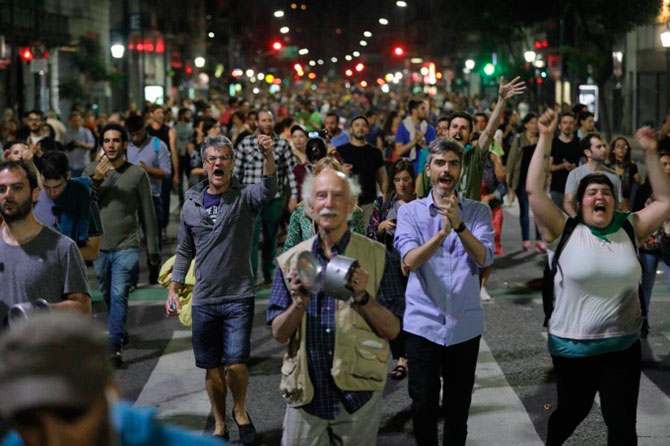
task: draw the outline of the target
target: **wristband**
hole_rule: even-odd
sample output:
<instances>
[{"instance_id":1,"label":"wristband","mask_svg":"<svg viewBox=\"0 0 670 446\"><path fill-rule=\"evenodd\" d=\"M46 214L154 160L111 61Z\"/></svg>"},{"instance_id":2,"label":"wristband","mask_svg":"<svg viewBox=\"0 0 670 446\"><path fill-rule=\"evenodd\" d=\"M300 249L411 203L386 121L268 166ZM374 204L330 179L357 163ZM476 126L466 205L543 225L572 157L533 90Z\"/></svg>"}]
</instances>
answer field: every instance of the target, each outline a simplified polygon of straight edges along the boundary
<instances>
[{"instance_id":1,"label":"wristband","mask_svg":"<svg viewBox=\"0 0 670 446\"><path fill-rule=\"evenodd\" d=\"M365 291L363 293L363 297L359 300L356 299L357 296L354 296L354 303L359 306L363 306L367 304L368 303L370 298L369 294Z\"/></svg>"},{"instance_id":2,"label":"wristband","mask_svg":"<svg viewBox=\"0 0 670 446\"><path fill-rule=\"evenodd\" d=\"M464 222L461 222L459 226L453 230L455 231L455 232L460 234L461 233L466 229Z\"/></svg>"}]
</instances>

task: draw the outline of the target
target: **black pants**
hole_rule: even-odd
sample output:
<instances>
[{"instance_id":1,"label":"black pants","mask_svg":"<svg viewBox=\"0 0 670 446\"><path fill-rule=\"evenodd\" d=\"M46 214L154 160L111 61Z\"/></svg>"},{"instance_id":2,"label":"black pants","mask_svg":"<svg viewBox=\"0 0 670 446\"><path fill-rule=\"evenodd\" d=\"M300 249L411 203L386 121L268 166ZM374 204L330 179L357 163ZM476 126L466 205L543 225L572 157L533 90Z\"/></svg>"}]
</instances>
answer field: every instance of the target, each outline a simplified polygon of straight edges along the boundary
<instances>
[{"instance_id":1,"label":"black pants","mask_svg":"<svg viewBox=\"0 0 670 446\"><path fill-rule=\"evenodd\" d=\"M626 350L584 358L571 358L552 356L557 382L558 406L549 418L547 440L547 446L562 445L591 410L596 392L600 393L601 411L608 430L608 446L620 445L624 446L637 445L636 424L636 414L641 372L641 347L639 340Z\"/></svg>"},{"instance_id":2,"label":"black pants","mask_svg":"<svg viewBox=\"0 0 670 446\"><path fill-rule=\"evenodd\" d=\"M400 358L406 358L405 346L406 338L406 333L401 329L396 338L390 341L390 347L393 359L396 360Z\"/></svg>"},{"instance_id":3,"label":"black pants","mask_svg":"<svg viewBox=\"0 0 670 446\"><path fill-rule=\"evenodd\" d=\"M442 410L445 420L443 444L451 446L458 445L465 445L467 434L467 422L475 376L475 371L481 335L462 343L445 347L413 334L407 333L406 348L409 370L409 391L412 402L412 414L415 437L418 446L438 445L437 424L440 407L439 395L440 391L440 375L443 380L443 393Z\"/></svg>"}]
</instances>

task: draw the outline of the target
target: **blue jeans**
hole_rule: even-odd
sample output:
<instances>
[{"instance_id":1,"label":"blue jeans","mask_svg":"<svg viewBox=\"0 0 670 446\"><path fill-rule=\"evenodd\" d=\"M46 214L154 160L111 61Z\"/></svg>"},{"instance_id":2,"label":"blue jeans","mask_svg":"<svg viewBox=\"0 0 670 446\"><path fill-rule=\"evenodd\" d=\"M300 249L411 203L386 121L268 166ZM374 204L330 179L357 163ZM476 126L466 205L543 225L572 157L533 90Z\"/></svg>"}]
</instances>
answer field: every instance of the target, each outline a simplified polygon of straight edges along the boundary
<instances>
[{"instance_id":1,"label":"blue jeans","mask_svg":"<svg viewBox=\"0 0 670 446\"><path fill-rule=\"evenodd\" d=\"M250 336L253 322L255 303L253 296L214 304L196 305L192 307L192 341L197 368L212 369L233 364L247 364L250 354Z\"/></svg>"},{"instance_id":2,"label":"blue jeans","mask_svg":"<svg viewBox=\"0 0 670 446\"><path fill-rule=\"evenodd\" d=\"M529 204L528 197L524 184L516 189L516 194L518 199L519 205L519 218L521 227L522 237L523 241L530 241L529 231L530 227L529 210ZM536 241L542 240L538 229L536 224L535 229L536 236L535 234Z\"/></svg>"},{"instance_id":3,"label":"blue jeans","mask_svg":"<svg viewBox=\"0 0 670 446\"><path fill-rule=\"evenodd\" d=\"M639 256L643 266L642 281L641 290L645 305L646 314L642 314L646 319L649 313L651 295L656 279L656 272L659 261L663 264L669 289L670 291L670 268L662 261L660 253L652 253L654 252L640 250Z\"/></svg>"},{"instance_id":4,"label":"blue jeans","mask_svg":"<svg viewBox=\"0 0 670 446\"><path fill-rule=\"evenodd\" d=\"M108 325L110 343L115 347L121 347L123 340L128 310L128 299L133 278L136 274L139 264L139 253L137 248L128 248L115 251L100 251L98 258L94 262L94 267L102 296L109 310Z\"/></svg>"}]
</instances>

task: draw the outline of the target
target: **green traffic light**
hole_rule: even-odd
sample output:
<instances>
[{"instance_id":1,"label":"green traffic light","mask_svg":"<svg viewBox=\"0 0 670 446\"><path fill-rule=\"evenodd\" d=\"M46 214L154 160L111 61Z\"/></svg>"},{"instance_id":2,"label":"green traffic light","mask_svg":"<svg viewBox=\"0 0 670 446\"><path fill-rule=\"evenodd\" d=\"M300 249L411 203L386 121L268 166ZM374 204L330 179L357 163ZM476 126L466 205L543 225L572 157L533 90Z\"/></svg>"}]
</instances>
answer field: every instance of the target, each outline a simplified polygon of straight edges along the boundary
<instances>
[{"instance_id":1,"label":"green traffic light","mask_svg":"<svg viewBox=\"0 0 670 446\"><path fill-rule=\"evenodd\" d=\"M491 63L487 63L484 68L484 73L488 76L492 76L495 71L495 66Z\"/></svg>"}]
</instances>

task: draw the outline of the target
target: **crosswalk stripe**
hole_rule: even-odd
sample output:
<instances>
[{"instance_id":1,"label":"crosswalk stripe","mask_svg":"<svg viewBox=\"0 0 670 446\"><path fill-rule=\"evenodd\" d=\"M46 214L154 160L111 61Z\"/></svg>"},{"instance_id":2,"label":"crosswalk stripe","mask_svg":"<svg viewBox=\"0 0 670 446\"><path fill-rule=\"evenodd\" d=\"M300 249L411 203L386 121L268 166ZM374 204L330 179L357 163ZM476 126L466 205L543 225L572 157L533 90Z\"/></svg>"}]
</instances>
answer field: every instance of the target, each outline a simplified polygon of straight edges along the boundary
<instances>
[{"instance_id":1,"label":"crosswalk stripe","mask_svg":"<svg viewBox=\"0 0 670 446\"><path fill-rule=\"evenodd\" d=\"M490 445L494 444L505 445L521 444L526 445L543 445L522 403L513 389L507 381L501 368L497 363L484 339L480 343L480 350L476 370L476 379L469 419L469 426L486 426L486 428L468 429L468 445Z\"/></svg>"},{"instance_id":2,"label":"crosswalk stripe","mask_svg":"<svg viewBox=\"0 0 670 446\"><path fill-rule=\"evenodd\" d=\"M670 444L670 419L667 414L670 413L670 398L651 380L642 372L640 383L637 412L637 432L640 446L651 445ZM596 404L600 405L599 393L595 399ZM662 334L670 340L670 333L664 333ZM542 336L547 339L547 333L543 331Z\"/></svg>"},{"instance_id":3,"label":"crosswalk stripe","mask_svg":"<svg viewBox=\"0 0 670 446\"><path fill-rule=\"evenodd\" d=\"M210 412L210 405L205 389L204 372L196 368L192 347L190 330L176 330L142 390L135 404L139 406L153 406L158 408L158 418L198 431L204 431Z\"/></svg>"}]
</instances>

